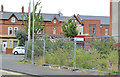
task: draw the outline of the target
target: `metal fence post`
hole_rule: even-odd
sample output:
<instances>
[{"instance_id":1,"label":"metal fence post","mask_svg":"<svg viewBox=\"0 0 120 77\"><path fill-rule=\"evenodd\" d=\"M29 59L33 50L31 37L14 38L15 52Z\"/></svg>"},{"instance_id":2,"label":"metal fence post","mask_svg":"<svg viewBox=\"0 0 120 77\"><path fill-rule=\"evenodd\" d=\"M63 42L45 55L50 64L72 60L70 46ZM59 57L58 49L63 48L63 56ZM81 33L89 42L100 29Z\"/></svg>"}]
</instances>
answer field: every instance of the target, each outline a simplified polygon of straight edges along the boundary
<instances>
[{"instance_id":1,"label":"metal fence post","mask_svg":"<svg viewBox=\"0 0 120 77\"><path fill-rule=\"evenodd\" d=\"M118 72L120 72L120 48L118 48Z\"/></svg>"},{"instance_id":2,"label":"metal fence post","mask_svg":"<svg viewBox=\"0 0 120 77\"><path fill-rule=\"evenodd\" d=\"M73 71L77 70L76 69L76 39L74 37L74 57L73 61L74 59L73 66Z\"/></svg>"},{"instance_id":3,"label":"metal fence post","mask_svg":"<svg viewBox=\"0 0 120 77\"><path fill-rule=\"evenodd\" d=\"M84 39L84 50L86 50L86 42ZM85 39L85 37L83 38Z\"/></svg>"},{"instance_id":4,"label":"metal fence post","mask_svg":"<svg viewBox=\"0 0 120 77\"><path fill-rule=\"evenodd\" d=\"M44 44L43 55L43 66L45 63L45 50L46 42L44 38Z\"/></svg>"},{"instance_id":5,"label":"metal fence post","mask_svg":"<svg viewBox=\"0 0 120 77\"><path fill-rule=\"evenodd\" d=\"M32 31L33 29L32 34L32 58L31 61L32 59L32 64L34 64L34 0L33 1L33 26Z\"/></svg>"},{"instance_id":6,"label":"metal fence post","mask_svg":"<svg viewBox=\"0 0 120 77\"><path fill-rule=\"evenodd\" d=\"M26 47L26 51L25 60L27 60L28 49L29 45L29 41L28 39Z\"/></svg>"}]
</instances>

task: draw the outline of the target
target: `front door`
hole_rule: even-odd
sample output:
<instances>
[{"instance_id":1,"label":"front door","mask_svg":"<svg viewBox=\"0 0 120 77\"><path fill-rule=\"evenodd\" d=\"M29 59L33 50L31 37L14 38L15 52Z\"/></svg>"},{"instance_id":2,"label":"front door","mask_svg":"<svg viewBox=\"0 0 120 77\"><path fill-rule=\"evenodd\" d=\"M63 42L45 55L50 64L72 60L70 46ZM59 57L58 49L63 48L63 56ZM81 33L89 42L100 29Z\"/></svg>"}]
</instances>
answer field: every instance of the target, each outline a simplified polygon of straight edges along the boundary
<instances>
[{"instance_id":1,"label":"front door","mask_svg":"<svg viewBox=\"0 0 120 77\"><path fill-rule=\"evenodd\" d=\"M2 51L5 52L7 47L7 41L3 41L2 46Z\"/></svg>"}]
</instances>

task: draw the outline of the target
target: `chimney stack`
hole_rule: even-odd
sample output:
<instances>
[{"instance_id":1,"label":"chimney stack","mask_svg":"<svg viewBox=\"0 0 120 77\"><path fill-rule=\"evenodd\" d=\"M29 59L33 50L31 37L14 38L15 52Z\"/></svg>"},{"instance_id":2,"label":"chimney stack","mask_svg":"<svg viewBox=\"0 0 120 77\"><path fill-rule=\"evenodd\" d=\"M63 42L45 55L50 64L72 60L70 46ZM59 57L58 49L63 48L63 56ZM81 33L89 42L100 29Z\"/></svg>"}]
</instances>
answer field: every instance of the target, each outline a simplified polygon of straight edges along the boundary
<instances>
[{"instance_id":1,"label":"chimney stack","mask_svg":"<svg viewBox=\"0 0 120 77\"><path fill-rule=\"evenodd\" d=\"M1 12L3 12L3 5L1 5Z\"/></svg>"},{"instance_id":2,"label":"chimney stack","mask_svg":"<svg viewBox=\"0 0 120 77\"><path fill-rule=\"evenodd\" d=\"M24 6L22 6L22 14L24 14Z\"/></svg>"},{"instance_id":3,"label":"chimney stack","mask_svg":"<svg viewBox=\"0 0 120 77\"><path fill-rule=\"evenodd\" d=\"M59 16L63 16L64 15L60 12L62 11L60 11L58 12Z\"/></svg>"}]
</instances>

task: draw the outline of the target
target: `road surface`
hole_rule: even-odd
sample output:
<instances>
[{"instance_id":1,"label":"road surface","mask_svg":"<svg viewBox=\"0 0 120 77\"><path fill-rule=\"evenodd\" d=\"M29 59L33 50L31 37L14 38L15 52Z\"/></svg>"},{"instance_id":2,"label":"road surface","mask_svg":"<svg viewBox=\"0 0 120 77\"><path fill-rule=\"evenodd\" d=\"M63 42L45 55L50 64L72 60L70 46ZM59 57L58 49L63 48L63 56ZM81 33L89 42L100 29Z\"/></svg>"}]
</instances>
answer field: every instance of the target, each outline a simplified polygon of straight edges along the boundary
<instances>
[{"instance_id":1,"label":"road surface","mask_svg":"<svg viewBox=\"0 0 120 77\"><path fill-rule=\"evenodd\" d=\"M35 75L94 75L92 74L85 73L79 72L74 72L69 70L59 69L53 69L45 67L36 66L31 64L27 64L19 63L16 61L23 59L24 55L2 55L2 70L14 71L16 74L16 72L21 74L22 72L22 74ZM7 73L5 72L4 72L5 74Z\"/></svg>"}]
</instances>

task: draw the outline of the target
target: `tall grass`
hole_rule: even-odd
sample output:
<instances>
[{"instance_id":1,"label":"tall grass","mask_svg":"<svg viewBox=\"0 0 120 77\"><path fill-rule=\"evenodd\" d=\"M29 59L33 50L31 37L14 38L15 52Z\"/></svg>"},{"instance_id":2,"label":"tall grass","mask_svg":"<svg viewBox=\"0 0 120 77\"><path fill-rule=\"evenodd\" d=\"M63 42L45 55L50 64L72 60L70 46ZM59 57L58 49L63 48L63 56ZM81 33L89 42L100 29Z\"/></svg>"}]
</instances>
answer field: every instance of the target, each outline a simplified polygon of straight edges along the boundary
<instances>
[{"instance_id":1,"label":"tall grass","mask_svg":"<svg viewBox=\"0 0 120 77\"><path fill-rule=\"evenodd\" d=\"M112 39L107 39L97 40L95 39L90 46L92 47L90 49L86 50L82 48L77 46L76 51L76 66L77 68L92 69L100 70L105 71L116 71L117 73L118 69L118 51L115 47L114 45L115 41ZM68 66L73 67L74 50L74 42L72 40L68 39L67 40L63 39L57 40L58 39L54 40L46 40L45 55L45 63L49 64L53 64L63 66ZM35 58L41 57L43 54L43 46L44 42L42 41L35 41L35 52L34 54ZM28 53L28 58L31 58L32 43L30 43Z\"/></svg>"}]
</instances>

